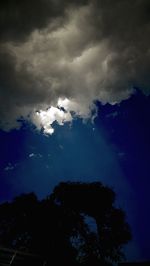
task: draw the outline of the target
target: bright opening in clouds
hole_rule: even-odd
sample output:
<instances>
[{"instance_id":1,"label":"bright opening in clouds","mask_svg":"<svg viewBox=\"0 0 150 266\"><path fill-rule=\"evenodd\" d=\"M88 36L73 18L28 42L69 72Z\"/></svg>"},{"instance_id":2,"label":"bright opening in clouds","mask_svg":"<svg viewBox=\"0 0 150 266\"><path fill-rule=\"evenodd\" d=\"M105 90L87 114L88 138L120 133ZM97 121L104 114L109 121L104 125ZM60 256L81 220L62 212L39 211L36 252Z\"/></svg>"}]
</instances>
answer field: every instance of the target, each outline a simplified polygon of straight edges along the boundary
<instances>
[{"instance_id":1,"label":"bright opening in clouds","mask_svg":"<svg viewBox=\"0 0 150 266\"><path fill-rule=\"evenodd\" d=\"M34 112L30 118L31 118L31 120L37 128L37 129L42 130L46 134L50 134L50 135L54 133L53 123L56 122L60 125L64 125L65 122L70 122L72 121L74 116L77 116L86 119L92 117L90 109L81 106L77 103L66 98L63 99L59 98L56 107L52 106L49 108L45 110L41 110Z\"/></svg>"},{"instance_id":2,"label":"bright opening in clouds","mask_svg":"<svg viewBox=\"0 0 150 266\"><path fill-rule=\"evenodd\" d=\"M51 107L45 111L41 110L36 112L33 116L32 120L37 127L39 129L43 129L43 132L46 134L53 134L54 130L52 127L52 124L56 121L57 121L59 125L63 125L66 122L70 122L72 119L71 113L65 110L62 110L58 107L53 107L53 106ZM69 100L68 101L69 103Z\"/></svg>"}]
</instances>

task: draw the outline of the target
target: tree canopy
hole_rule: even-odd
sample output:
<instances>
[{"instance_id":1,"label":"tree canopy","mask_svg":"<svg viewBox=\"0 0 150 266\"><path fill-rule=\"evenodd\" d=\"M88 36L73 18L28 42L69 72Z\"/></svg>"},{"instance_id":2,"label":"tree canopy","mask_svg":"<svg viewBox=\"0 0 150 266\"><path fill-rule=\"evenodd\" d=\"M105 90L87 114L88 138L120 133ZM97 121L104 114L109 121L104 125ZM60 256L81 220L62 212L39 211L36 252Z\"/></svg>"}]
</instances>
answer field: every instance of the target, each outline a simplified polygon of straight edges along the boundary
<instances>
[{"instance_id":1,"label":"tree canopy","mask_svg":"<svg viewBox=\"0 0 150 266\"><path fill-rule=\"evenodd\" d=\"M22 195L16 198L10 203L5 203L0 205L0 246L22 250L40 255L47 261L47 265L58 265L63 263L67 265L112 265L113 262L121 260L124 255L122 249L124 244L128 243L131 238L131 234L129 226L126 221L125 212L115 206L115 194L109 187L103 186L100 182L92 183L66 182L68 183L61 183L56 187L51 195L44 200L39 201L33 193Z\"/></svg>"}]
</instances>

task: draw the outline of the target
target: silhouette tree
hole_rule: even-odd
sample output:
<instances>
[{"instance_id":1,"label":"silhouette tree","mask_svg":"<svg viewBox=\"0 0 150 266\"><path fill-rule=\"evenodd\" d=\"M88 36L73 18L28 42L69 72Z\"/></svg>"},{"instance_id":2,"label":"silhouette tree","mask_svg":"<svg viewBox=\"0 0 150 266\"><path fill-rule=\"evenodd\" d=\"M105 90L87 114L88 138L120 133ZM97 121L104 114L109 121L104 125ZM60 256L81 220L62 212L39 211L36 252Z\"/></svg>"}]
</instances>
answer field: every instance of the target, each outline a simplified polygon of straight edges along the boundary
<instances>
[{"instance_id":1,"label":"silhouette tree","mask_svg":"<svg viewBox=\"0 0 150 266\"><path fill-rule=\"evenodd\" d=\"M115 193L108 187L103 186L100 182L90 183L73 183L70 182L66 183L62 183L54 189L51 199L58 205L62 207L69 213L73 215L78 215L78 220L80 216L80 223L77 228L76 237L80 239L79 244L79 254L82 249L81 260L86 262L86 263L95 261L103 263L110 263L115 261L120 261L124 256L122 249L123 244L126 244L131 238L131 234L130 229L128 224L125 220L125 213L120 209L115 207L114 203L115 201ZM85 223L86 217L91 217L95 220L96 230L94 233ZM79 226L82 224L82 227Z\"/></svg>"},{"instance_id":2,"label":"silhouette tree","mask_svg":"<svg viewBox=\"0 0 150 266\"><path fill-rule=\"evenodd\" d=\"M100 183L72 183L61 183L56 187L51 195L46 200L38 201L33 193L25 195L15 198L13 202L0 205L0 245L30 252L35 253L39 255L47 260L47 265L57 265L61 263L68 265L110 265L114 261L119 261L123 257L122 246L130 240L131 236L129 227L125 220L125 215L123 211L114 207L115 196L114 192L109 188L104 186Z\"/></svg>"}]
</instances>

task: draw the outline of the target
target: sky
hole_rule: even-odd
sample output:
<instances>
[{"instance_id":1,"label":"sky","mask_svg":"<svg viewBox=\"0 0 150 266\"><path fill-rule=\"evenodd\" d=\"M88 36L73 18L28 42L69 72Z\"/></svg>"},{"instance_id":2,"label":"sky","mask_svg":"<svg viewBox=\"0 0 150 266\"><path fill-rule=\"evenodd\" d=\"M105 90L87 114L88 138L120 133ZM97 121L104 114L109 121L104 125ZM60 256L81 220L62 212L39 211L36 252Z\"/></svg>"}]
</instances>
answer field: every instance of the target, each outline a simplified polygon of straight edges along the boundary
<instances>
[{"instance_id":1,"label":"sky","mask_svg":"<svg viewBox=\"0 0 150 266\"><path fill-rule=\"evenodd\" d=\"M18 194L34 191L40 199L48 195L60 181L80 181L85 182L100 181L114 189L117 195L117 204L125 209L133 234L133 239L126 249L127 258L133 260L150 260L149 250L150 224L149 190L150 160L150 95L150 75L150 4L148 0L115 0L80 0L72 1L49 0L29 1L1 0L0 5L0 148L0 202L10 200Z\"/></svg>"}]
</instances>

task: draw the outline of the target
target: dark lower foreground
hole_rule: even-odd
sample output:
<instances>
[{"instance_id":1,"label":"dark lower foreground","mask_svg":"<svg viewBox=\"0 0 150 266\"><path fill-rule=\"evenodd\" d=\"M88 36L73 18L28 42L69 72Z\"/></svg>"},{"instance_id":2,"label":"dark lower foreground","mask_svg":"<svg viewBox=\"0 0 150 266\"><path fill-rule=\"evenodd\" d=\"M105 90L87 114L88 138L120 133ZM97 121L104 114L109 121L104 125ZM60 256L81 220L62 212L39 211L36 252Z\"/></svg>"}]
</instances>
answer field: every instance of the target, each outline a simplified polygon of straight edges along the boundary
<instances>
[{"instance_id":1,"label":"dark lower foreground","mask_svg":"<svg viewBox=\"0 0 150 266\"><path fill-rule=\"evenodd\" d=\"M49 264L42 258L40 256L24 252L11 249L4 248L0 247L0 266L28 266L48 266ZM150 265L150 262L146 261L148 262L130 262L118 263L118 266L146 266ZM99 266L101 265L102 266L107 264L99 263ZM51 262L51 265L53 265L53 262ZM92 266L96 265L92 263Z\"/></svg>"},{"instance_id":2,"label":"dark lower foreground","mask_svg":"<svg viewBox=\"0 0 150 266\"><path fill-rule=\"evenodd\" d=\"M15 266L31 266L29 265L36 266L46 266L46 263L43 258L40 257L36 255L28 254L30 253L21 252L16 250L3 248L0 248L0 266L10 266L8 265Z\"/></svg>"},{"instance_id":3,"label":"dark lower foreground","mask_svg":"<svg viewBox=\"0 0 150 266\"><path fill-rule=\"evenodd\" d=\"M48 262L44 259L37 255L20 251L17 250L0 247L0 266L44 266L57 265L53 260L50 262ZM110 264L102 263L98 264L93 262L92 263L84 264L84 266L88 266L92 264L92 266L96 266L98 265L105 266ZM70 264L68 265L67 264L64 266L71 266ZM76 266L81 264L73 264L76 265Z\"/></svg>"}]
</instances>

